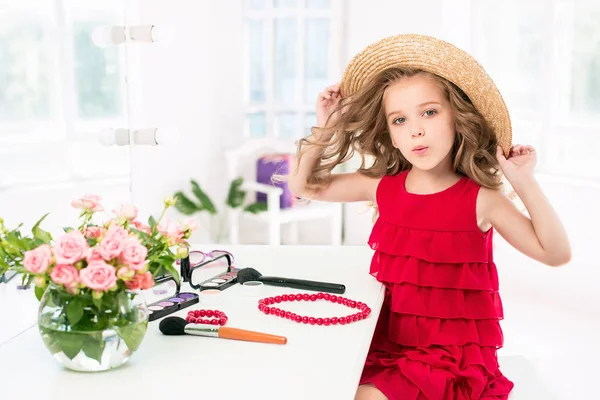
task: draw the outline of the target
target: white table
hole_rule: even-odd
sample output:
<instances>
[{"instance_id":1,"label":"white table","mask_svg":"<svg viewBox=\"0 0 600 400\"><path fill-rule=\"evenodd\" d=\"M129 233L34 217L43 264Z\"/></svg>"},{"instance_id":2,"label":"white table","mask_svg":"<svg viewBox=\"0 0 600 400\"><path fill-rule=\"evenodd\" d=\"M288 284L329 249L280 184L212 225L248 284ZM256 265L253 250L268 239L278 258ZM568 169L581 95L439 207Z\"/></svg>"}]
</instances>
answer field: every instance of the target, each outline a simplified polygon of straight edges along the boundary
<instances>
[{"instance_id":1,"label":"white table","mask_svg":"<svg viewBox=\"0 0 600 400\"><path fill-rule=\"evenodd\" d=\"M37 320L37 312L39 303L35 296L33 286L25 290L18 290L17 286L21 284L21 276L17 276L7 283L0 284L0 322L0 346L22 333L36 324Z\"/></svg>"},{"instance_id":2,"label":"white table","mask_svg":"<svg viewBox=\"0 0 600 400\"><path fill-rule=\"evenodd\" d=\"M223 291L223 302L217 306L195 305L174 315L184 316L190 308L218 308L228 314L228 326L283 335L289 339L285 346L189 336L163 336L158 329L158 322L151 322L145 339L137 353L121 368L101 373L77 373L62 368L45 348L32 318L36 311L34 301L22 303L23 322L10 333L4 318L2 326L4 337L13 338L0 344L0 376L4 383L0 390L0 397L7 400L29 398L65 400L84 398L88 399L127 398L164 399L176 396L210 399L353 399L383 299L383 287L367 273L372 252L368 247L292 246L226 246L235 255L237 268L252 266L263 274L344 283L346 287L345 297L366 303L374 310L368 319L344 326L309 326L262 314L257 309L257 298L243 296L239 284ZM321 302L308 303L286 303L286 309L316 316L344 315L349 309L341 305ZM264 286L263 296L299 292L291 289ZM22 334L23 324L30 326ZM28 296L35 297L30 290Z\"/></svg>"},{"instance_id":3,"label":"white table","mask_svg":"<svg viewBox=\"0 0 600 400\"><path fill-rule=\"evenodd\" d=\"M44 346L36 327L37 301L32 291L16 291L17 279L0 287L0 374L4 383L0 389L0 400L28 398L67 400L82 398L85 392L85 399L118 399L138 396L147 399L165 399L175 396L191 396L204 399L319 399L352 400L383 298L381 285L367 274L372 251L366 247L292 246L227 246L235 254L237 267L253 266L264 274L321 280L344 283L348 287L345 296L368 303L374 312L369 319L348 326L322 327L300 325L259 313L256 309L256 299L243 297L238 286L223 291L224 302L216 307L228 313L230 326L285 335L290 340L286 346L268 345L198 337L164 337L158 330L158 323L153 321L140 349L127 364L117 370L90 374L71 372L60 367ZM510 286L504 285L504 294L509 317L503 325L509 335L508 346L500 351L500 363L503 373L516 384L509 400L564 400L593 398L594 356L584 357L580 350L571 357L542 357L513 343L515 338L528 334L541 334L528 331L529 312L541 316L539 310L527 312L531 305L518 298L512 299ZM345 311L344 306L322 303L288 303L289 309L313 315L319 314L340 315ZM266 287L264 296L297 291ZM518 311L524 309L525 315L520 319ZM193 305L194 309L209 306ZM183 316L187 309L178 314Z\"/></svg>"}]
</instances>

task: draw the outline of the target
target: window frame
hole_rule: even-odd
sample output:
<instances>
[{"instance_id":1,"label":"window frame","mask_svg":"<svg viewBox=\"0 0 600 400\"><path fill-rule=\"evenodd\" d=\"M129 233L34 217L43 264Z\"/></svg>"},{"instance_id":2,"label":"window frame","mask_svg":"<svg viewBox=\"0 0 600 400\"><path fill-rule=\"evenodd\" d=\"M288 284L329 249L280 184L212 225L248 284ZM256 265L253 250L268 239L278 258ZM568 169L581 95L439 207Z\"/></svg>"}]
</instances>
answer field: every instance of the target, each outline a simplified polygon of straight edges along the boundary
<instances>
[{"instance_id":1,"label":"window frame","mask_svg":"<svg viewBox=\"0 0 600 400\"><path fill-rule=\"evenodd\" d=\"M344 6L342 0L331 0L331 7L327 9L309 9L304 6L306 0L297 0L297 6L293 8L274 8L272 0L265 0L265 6L263 10L251 10L246 1L244 2L243 17L244 56L243 63L244 101L244 121L243 136L245 140L259 139L296 140L305 135L305 116L315 113L315 104L305 104L305 23L312 18L328 18L330 22L329 54L330 58L328 73L330 80L340 76L341 68L341 50L344 44L342 40L342 21ZM296 93L294 104L280 105L275 102L275 93L273 68L274 50L274 21L279 18L294 18L297 23L295 50L297 66L295 88ZM265 85L265 101L259 104L250 104L250 56L249 29L248 20L258 20L263 22L263 33L262 38ZM283 113L295 113L295 135L291 137L281 137L276 126L276 116ZM265 113L265 136L254 136L250 135L249 114Z\"/></svg>"},{"instance_id":2,"label":"window frame","mask_svg":"<svg viewBox=\"0 0 600 400\"><path fill-rule=\"evenodd\" d=\"M577 139L591 148L600 148L600 112L582 115L572 109L572 66L576 60L573 53L573 48L575 16L573 0L550 0L543 9L543 34L545 46L543 50L545 67L542 78L543 98L547 99L538 112L510 110L514 136L515 127L534 126L538 128L518 136L517 140L530 140L538 144L538 171L541 175L568 178L574 178L594 184L600 183L600 174L589 170L590 166L580 162L579 154L569 151L568 145ZM480 32L475 29L476 21L485 17L481 12L482 3L470 0L470 9L472 21L470 34L473 47L473 53L476 58L481 58L480 46L485 45L485 39L479 36ZM487 24L488 29L502 29L502 25ZM512 92L506 96L513 96Z\"/></svg>"},{"instance_id":3,"label":"window frame","mask_svg":"<svg viewBox=\"0 0 600 400\"><path fill-rule=\"evenodd\" d=\"M99 118L81 119L78 115L77 93L75 85L76 77L72 24L89 12L73 12L68 8L76 3L72 0L53 0L46 11L34 15L43 23L52 45L53 61L50 78L52 82L50 89L51 115L48 119L36 121L12 122L0 122L0 139L1 153L9 153L31 146L35 148L63 143L66 147L71 143L88 143L94 140L89 136L90 132L100 133L104 128L128 125L128 88L125 80L128 72L125 46L115 45L119 54L119 66L121 73L119 84L119 94L122 107L122 115L114 118ZM67 182L76 182L102 181L115 179L119 181L130 176L130 167L117 175L111 173L86 176L78 173L78 166L74 165L70 156L70 150L66 150L68 157L63 161L67 174L48 180L33 183L28 181L0 184L2 190L13 190L19 188L43 188L54 185L62 186ZM120 25L124 25L125 17L125 8L117 1L101 6L96 3L85 3L84 6L94 6L94 10L114 15L114 21L121 21ZM23 5L10 5L8 10L27 11L27 7Z\"/></svg>"}]
</instances>

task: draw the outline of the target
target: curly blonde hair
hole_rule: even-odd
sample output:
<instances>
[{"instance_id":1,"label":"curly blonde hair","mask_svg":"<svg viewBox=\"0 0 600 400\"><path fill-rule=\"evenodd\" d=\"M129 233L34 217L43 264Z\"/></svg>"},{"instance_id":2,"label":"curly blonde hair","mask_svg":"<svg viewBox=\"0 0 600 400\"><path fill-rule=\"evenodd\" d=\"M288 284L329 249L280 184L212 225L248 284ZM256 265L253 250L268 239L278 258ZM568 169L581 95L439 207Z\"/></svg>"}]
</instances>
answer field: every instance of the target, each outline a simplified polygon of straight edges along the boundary
<instances>
[{"instance_id":1,"label":"curly blonde hair","mask_svg":"<svg viewBox=\"0 0 600 400\"><path fill-rule=\"evenodd\" d=\"M455 140L452 152L453 160L452 167L455 172L471 179L480 185L489 188L498 189L502 187L502 176L495 156L498 142L494 132L463 91L451 82L438 76L418 69L406 68L390 68L377 75L361 88L356 94L342 99L334 113L341 113L335 124L326 128L313 128L316 132L334 133L332 140L325 144L318 143L307 138L301 139L298 144L298 164L305 151L302 145L307 144L325 147L320 162L308 178L307 191L317 191L326 186L331 172L337 165L349 161L357 152L361 157L361 164L357 171L372 178L380 178L386 175L394 175L402 171L410 169L410 164L393 145L388 130L383 103L383 98L386 88L403 78L423 74L429 77L442 91L454 110ZM367 167L367 157L372 158L372 162Z\"/></svg>"}]
</instances>

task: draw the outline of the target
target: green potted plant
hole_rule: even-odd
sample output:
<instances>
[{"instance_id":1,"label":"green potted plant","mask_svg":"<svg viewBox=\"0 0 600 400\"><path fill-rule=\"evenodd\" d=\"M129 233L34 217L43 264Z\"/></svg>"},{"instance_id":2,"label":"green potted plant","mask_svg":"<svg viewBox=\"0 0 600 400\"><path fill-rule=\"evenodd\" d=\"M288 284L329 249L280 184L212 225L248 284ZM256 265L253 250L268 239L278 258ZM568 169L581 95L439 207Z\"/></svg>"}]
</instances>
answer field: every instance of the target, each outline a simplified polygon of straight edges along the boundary
<instances>
[{"instance_id":1,"label":"green potted plant","mask_svg":"<svg viewBox=\"0 0 600 400\"><path fill-rule=\"evenodd\" d=\"M190 179L191 189L195 199L193 200L181 191L175 192L174 197L177 201L175 207L180 213L189 216L204 212L208 213L211 221L207 226L211 227L210 237L216 243L221 242L226 235L224 215L220 215L216 207L213 202L196 181ZM242 188L243 178L239 177L231 181L225 203L228 208L235 209L240 209L244 212L255 214L263 212L267 210L267 204L260 202L255 202L245 205L247 194Z\"/></svg>"}]
</instances>

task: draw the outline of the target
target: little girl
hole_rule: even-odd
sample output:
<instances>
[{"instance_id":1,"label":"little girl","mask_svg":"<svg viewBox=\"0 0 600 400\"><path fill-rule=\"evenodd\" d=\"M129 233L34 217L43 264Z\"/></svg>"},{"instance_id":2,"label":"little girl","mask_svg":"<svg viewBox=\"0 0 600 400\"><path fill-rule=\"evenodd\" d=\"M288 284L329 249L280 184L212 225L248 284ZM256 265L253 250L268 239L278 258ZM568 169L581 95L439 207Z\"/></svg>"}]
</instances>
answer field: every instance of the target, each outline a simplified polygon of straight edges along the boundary
<instances>
[{"instance_id":1,"label":"little girl","mask_svg":"<svg viewBox=\"0 0 600 400\"><path fill-rule=\"evenodd\" d=\"M499 371L497 351L504 343L499 321L504 316L498 289L498 275L493 261L492 236L495 231L520 252L547 265L558 266L570 261L570 247L565 230L534 177L536 150L528 145L511 145L511 123L503 99L492 81L480 65L466 53L443 41L421 35L401 35L384 39L370 46L352 60L345 73L341 85L329 86L317 99L317 125L309 138L300 141L297 167L289 176L289 188L299 197L323 201L349 202L368 201L376 204L377 217L368 242L374 251L370 271L386 288L386 295L355 399L428 400L507 399L514 384ZM502 191L502 174L527 207L529 217L520 212ZM363 159L358 171L350 173L331 173L336 166L350 159L356 151Z\"/></svg>"}]
</instances>

